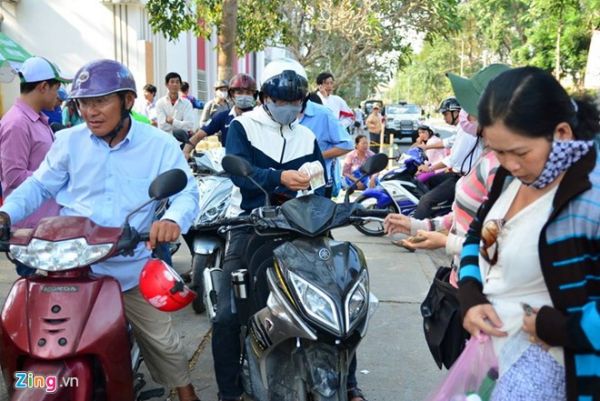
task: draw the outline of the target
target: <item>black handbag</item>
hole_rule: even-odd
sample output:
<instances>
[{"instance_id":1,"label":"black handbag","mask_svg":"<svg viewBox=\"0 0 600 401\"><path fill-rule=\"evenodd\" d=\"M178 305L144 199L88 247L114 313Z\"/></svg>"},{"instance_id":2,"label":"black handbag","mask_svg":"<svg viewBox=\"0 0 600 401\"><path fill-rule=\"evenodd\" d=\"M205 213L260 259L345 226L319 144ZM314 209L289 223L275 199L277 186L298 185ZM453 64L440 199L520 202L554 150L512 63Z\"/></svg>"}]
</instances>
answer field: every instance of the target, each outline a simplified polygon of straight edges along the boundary
<instances>
[{"instance_id":1,"label":"black handbag","mask_svg":"<svg viewBox=\"0 0 600 401\"><path fill-rule=\"evenodd\" d=\"M444 366L449 369L461 353L469 336L462 326L462 318L456 288L449 283L449 279L451 271L451 267L439 267L426 297L421 305L421 313L423 317L423 325L426 342L435 361L440 369Z\"/></svg>"}]
</instances>

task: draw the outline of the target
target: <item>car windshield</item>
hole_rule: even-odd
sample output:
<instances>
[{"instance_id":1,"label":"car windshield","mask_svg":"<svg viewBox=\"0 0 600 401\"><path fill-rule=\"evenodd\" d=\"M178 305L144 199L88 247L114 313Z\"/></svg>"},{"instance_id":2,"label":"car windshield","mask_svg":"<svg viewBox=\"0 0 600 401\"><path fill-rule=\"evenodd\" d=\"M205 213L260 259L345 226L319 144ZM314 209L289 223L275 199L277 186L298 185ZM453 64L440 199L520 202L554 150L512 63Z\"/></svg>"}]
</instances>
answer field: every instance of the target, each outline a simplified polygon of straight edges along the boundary
<instances>
[{"instance_id":1,"label":"car windshield","mask_svg":"<svg viewBox=\"0 0 600 401\"><path fill-rule=\"evenodd\" d=\"M389 114L419 114L420 112L420 108L416 105L404 105L400 106L388 106L385 111Z\"/></svg>"}]
</instances>

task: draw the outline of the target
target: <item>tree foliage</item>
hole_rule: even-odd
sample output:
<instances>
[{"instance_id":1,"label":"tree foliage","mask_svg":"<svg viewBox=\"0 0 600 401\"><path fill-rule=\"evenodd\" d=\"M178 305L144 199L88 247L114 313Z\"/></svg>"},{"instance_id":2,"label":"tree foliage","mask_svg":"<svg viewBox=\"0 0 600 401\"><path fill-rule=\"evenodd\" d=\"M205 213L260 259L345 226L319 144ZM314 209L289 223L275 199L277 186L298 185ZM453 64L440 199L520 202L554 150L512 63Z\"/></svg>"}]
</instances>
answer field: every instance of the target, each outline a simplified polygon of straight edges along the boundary
<instances>
[{"instance_id":1,"label":"tree foliage","mask_svg":"<svg viewBox=\"0 0 600 401\"><path fill-rule=\"evenodd\" d=\"M234 35L238 55L261 50L270 45L286 46L307 69L311 78L323 70L330 70L336 77L337 84L343 92L352 96L359 81L363 92L371 91L374 85L382 81L388 81L397 67L403 64L409 51L408 31L419 32L432 39L457 29L456 8L459 0L286 0L237 0L237 26ZM193 30L198 36L209 37L215 27L218 34L231 28L222 20L224 0L148 0L146 7L150 18L150 24L154 31L163 33L172 41L182 32Z\"/></svg>"},{"instance_id":2,"label":"tree foliage","mask_svg":"<svg viewBox=\"0 0 600 401\"><path fill-rule=\"evenodd\" d=\"M450 87L443 73L451 71L468 77L485 65L495 62L501 62L516 66L521 65L534 65L552 72L560 79L566 79L565 83L578 88L582 85L592 30L600 28L600 0L469 0L459 4L456 23L461 27L446 38L437 37L430 40L421 53L412 58L409 64L397 72L395 82L388 94L389 98L409 98L426 105L434 105L450 93Z\"/></svg>"}]
</instances>

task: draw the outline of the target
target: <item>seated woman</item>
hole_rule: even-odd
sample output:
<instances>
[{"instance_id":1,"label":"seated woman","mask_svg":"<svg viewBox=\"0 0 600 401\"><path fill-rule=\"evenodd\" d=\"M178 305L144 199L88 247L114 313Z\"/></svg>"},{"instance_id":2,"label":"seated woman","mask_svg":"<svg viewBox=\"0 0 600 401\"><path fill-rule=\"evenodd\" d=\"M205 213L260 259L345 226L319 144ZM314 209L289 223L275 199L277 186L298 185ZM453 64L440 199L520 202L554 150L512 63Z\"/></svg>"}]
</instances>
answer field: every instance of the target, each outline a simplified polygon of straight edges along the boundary
<instances>
[{"instance_id":1,"label":"seated woman","mask_svg":"<svg viewBox=\"0 0 600 401\"><path fill-rule=\"evenodd\" d=\"M359 178L363 175L360 171L360 166L369 158L375 154L369 148L369 143L367 137L364 135L357 135L355 139L355 150L350 152L346 155L343 167L344 186L347 188L356 183L356 189L361 190L374 187L378 184L377 175L368 176L359 181Z\"/></svg>"},{"instance_id":2,"label":"seated woman","mask_svg":"<svg viewBox=\"0 0 600 401\"><path fill-rule=\"evenodd\" d=\"M420 125L417 130L418 136L415 142L411 147L420 147L426 145L434 145L437 143L442 143L442 139L434 133L430 127L426 125ZM426 164L431 166L436 164L442 160L446 155L446 151L444 148L432 149L424 150L427 158ZM445 170L443 169L430 172L418 172L416 177L420 182L425 182L434 175Z\"/></svg>"}]
</instances>

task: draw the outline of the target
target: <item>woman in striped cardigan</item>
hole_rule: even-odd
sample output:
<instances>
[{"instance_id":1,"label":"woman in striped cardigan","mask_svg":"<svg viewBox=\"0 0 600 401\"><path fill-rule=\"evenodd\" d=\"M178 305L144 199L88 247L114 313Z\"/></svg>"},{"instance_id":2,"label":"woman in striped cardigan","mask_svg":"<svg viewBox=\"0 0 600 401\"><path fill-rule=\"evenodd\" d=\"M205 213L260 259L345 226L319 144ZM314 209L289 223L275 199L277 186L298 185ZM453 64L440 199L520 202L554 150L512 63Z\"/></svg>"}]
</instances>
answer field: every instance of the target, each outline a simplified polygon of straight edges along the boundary
<instances>
[{"instance_id":1,"label":"woman in striped cardigan","mask_svg":"<svg viewBox=\"0 0 600 401\"><path fill-rule=\"evenodd\" d=\"M479 103L479 122L488 145L496 154L500 163L488 201L482 205L471 225L463 247L460 271L459 292L465 329L473 335L483 332L491 336L499 360L500 376L491 400L600 401L600 166L594 138L600 130L598 109L588 100L573 101L551 75L535 67L523 67L504 72L489 84Z\"/></svg>"}]
</instances>

